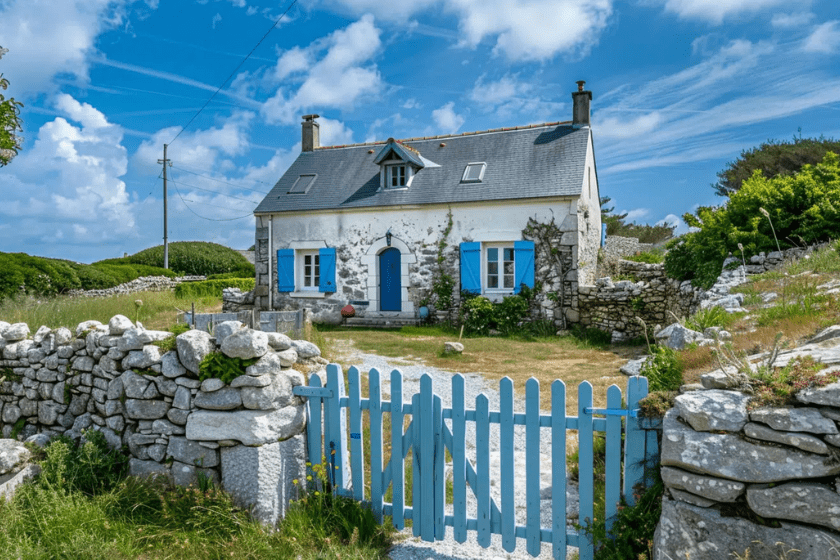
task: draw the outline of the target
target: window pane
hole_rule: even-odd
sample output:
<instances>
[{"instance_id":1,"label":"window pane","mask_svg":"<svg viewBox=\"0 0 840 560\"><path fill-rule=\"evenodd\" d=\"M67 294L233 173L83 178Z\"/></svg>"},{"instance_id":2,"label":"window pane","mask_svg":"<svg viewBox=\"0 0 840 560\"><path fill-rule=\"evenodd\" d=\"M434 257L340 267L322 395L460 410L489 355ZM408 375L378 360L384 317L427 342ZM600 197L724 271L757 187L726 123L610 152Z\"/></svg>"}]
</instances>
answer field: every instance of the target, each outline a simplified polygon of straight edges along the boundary
<instances>
[{"instance_id":1,"label":"window pane","mask_svg":"<svg viewBox=\"0 0 840 560\"><path fill-rule=\"evenodd\" d=\"M511 248L504 248L504 260L507 261L513 262L514 258L514 250Z\"/></svg>"},{"instance_id":2,"label":"window pane","mask_svg":"<svg viewBox=\"0 0 840 560\"><path fill-rule=\"evenodd\" d=\"M488 262L493 261L498 261L498 249L496 248L488 248L487 251L487 258Z\"/></svg>"},{"instance_id":3,"label":"window pane","mask_svg":"<svg viewBox=\"0 0 840 560\"><path fill-rule=\"evenodd\" d=\"M488 288L498 288L498 276L496 275L491 275L493 276L488 275Z\"/></svg>"},{"instance_id":4,"label":"window pane","mask_svg":"<svg viewBox=\"0 0 840 560\"><path fill-rule=\"evenodd\" d=\"M504 287L507 288L513 288L513 276L511 275L504 275Z\"/></svg>"},{"instance_id":5,"label":"window pane","mask_svg":"<svg viewBox=\"0 0 840 560\"><path fill-rule=\"evenodd\" d=\"M514 264L515 263L506 261L504 264L504 274L507 275L513 275L514 271Z\"/></svg>"}]
</instances>

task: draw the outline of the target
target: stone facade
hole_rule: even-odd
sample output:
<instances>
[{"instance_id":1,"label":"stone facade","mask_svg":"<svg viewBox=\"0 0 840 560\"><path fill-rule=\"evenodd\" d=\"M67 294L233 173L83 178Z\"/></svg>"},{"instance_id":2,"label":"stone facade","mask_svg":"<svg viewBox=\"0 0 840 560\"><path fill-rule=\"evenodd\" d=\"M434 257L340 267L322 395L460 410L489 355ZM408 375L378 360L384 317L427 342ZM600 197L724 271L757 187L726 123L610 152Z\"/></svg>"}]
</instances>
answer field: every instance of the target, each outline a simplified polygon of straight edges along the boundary
<instances>
[{"instance_id":1,"label":"stone facade","mask_svg":"<svg viewBox=\"0 0 840 560\"><path fill-rule=\"evenodd\" d=\"M624 257L634 255L640 252L650 251L653 247L653 244L647 243L641 243L637 238L616 236L611 235L606 237L599 256L598 269L597 273L598 277L610 276L616 273L619 261Z\"/></svg>"},{"instance_id":2,"label":"stone facade","mask_svg":"<svg viewBox=\"0 0 840 560\"><path fill-rule=\"evenodd\" d=\"M533 202L528 201L471 203L414 208L409 212L402 209L385 208L338 212L311 212L257 217L256 256L257 283L255 305L261 309L293 310L310 307L314 322L341 322L340 309L349 303L355 307L357 317L385 315L380 309L378 255L389 247L385 232L391 232L390 245L401 253L401 315L414 317L420 305L429 301L434 281L441 267L454 278L453 299L458 306L460 279L459 243L463 242L506 243L522 240L535 240L535 277L539 281L545 279L538 314L548 318L577 320L577 287L579 282L594 283L600 224L590 216L598 214L597 191L592 200L582 197ZM301 291L278 292L276 254L278 249L313 250L322 247L334 247L336 251L336 292ZM556 225L550 248L523 233L532 219L539 223ZM563 308L547 294L559 292L561 283L564 287ZM440 264L438 247L451 221L451 229L446 238ZM498 300L511 293L484 293L491 299ZM556 274L562 268L562 281Z\"/></svg>"},{"instance_id":3,"label":"stone facade","mask_svg":"<svg viewBox=\"0 0 840 560\"><path fill-rule=\"evenodd\" d=\"M200 473L222 483L241 507L254 507L257 519L272 524L282 515L290 497L289 479L304 477L305 445L305 404L291 392L294 386L305 385L305 376L291 366L304 370L320 368L325 363L315 345L279 334L250 330L237 321L216 324L216 337L194 329L176 337L176 350L163 353L153 342L168 339L172 333L142 329L123 316L116 316L105 326L94 320L80 324L75 331L42 327L31 337L27 325L0 322L0 393L0 432L4 439L14 435L19 439L63 434L77 440L87 428L101 431L112 448L126 445L131 455L130 472L135 475L160 475L181 486L196 482ZM197 374L202 357L220 351L227 356L259 359L228 384L214 378L199 381ZM241 493L238 478L268 469L279 476L250 481Z\"/></svg>"}]
</instances>

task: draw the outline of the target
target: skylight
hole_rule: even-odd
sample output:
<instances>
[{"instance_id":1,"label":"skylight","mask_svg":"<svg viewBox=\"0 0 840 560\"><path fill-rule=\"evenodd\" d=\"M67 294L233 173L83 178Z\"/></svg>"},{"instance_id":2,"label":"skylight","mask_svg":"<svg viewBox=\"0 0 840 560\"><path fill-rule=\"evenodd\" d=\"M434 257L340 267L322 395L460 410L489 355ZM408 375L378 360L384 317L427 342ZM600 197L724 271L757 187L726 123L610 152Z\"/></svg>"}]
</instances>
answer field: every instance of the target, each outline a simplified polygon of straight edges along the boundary
<instances>
[{"instance_id":1,"label":"skylight","mask_svg":"<svg viewBox=\"0 0 840 560\"><path fill-rule=\"evenodd\" d=\"M486 163L482 162L467 163L461 182L481 182L486 168Z\"/></svg>"},{"instance_id":2,"label":"skylight","mask_svg":"<svg viewBox=\"0 0 840 560\"><path fill-rule=\"evenodd\" d=\"M314 182L318 174L301 174L288 192L288 194L305 194Z\"/></svg>"}]
</instances>

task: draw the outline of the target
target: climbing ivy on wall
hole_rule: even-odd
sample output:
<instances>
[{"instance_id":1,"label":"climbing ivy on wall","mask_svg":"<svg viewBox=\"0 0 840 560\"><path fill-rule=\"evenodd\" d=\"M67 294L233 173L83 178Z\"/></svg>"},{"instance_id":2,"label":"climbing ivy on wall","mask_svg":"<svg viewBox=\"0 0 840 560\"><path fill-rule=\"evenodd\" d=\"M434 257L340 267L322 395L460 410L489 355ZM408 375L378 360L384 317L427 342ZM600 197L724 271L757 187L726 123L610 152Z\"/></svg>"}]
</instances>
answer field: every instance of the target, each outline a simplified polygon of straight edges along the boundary
<instances>
[{"instance_id":1,"label":"climbing ivy on wall","mask_svg":"<svg viewBox=\"0 0 840 560\"><path fill-rule=\"evenodd\" d=\"M562 251L559 246L563 233L557 225L553 217L549 222L540 222L531 217L522 232L524 237L535 241L535 285L536 291L540 291L542 287L546 287L545 297L556 303L559 309L565 310L566 306L564 284L566 280L566 276L571 269L564 267ZM541 267L537 259L539 254L547 263L549 267ZM562 327L566 329L566 321L565 312L561 313ZM559 286L559 290L553 290L553 286Z\"/></svg>"},{"instance_id":2,"label":"climbing ivy on wall","mask_svg":"<svg viewBox=\"0 0 840 560\"><path fill-rule=\"evenodd\" d=\"M455 277L447 270L446 263L446 252L448 245L448 238L452 230L454 222L452 212L450 207L447 214L447 221L437 245L436 262L436 267L431 288L431 294L432 302L438 310L450 311L453 306L453 293L456 283Z\"/></svg>"}]
</instances>

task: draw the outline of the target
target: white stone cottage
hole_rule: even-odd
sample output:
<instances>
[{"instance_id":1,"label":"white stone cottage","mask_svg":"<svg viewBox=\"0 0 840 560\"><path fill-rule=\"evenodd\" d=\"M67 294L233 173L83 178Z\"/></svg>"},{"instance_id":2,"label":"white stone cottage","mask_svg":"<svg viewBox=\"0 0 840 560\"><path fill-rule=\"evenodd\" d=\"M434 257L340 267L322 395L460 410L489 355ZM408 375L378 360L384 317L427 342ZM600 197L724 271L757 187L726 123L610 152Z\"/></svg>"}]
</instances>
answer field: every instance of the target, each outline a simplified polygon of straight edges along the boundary
<instances>
[{"instance_id":1,"label":"white stone cottage","mask_svg":"<svg viewBox=\"0 0 840 560\"><path fill-rule=\"evenodd\" d=\"M340 322L340 309L350 302L361 316L386 320L415 319L420 305L428 303L434 282L443 271L454 278L453 299L457 306L460 290L476 292L498 301L525 286L540 288L535 312L560 323L577 322L577 284L593 284L601 232L599 193L592 135L589 123L591 93L580 83L573 94L573 120L468 133L340 146L320 146L317 114L302 117L302 152L256 209L256 307L265 310L311 309L315 321Z\"/></svg>"}]
</instances>

